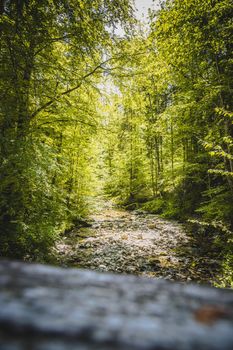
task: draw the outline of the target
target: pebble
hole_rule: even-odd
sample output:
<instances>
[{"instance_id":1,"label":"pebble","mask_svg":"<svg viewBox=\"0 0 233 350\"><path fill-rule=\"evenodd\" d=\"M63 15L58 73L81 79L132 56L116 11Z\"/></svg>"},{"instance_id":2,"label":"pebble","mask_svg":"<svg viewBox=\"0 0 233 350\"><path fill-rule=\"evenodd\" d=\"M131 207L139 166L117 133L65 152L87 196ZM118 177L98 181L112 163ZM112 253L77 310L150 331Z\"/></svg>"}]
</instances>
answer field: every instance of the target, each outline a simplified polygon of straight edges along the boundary
<instances>
[{"instance_id":1,"label":"pebble","mask_svg":"<svg viewBox=\"0 0 233 350\"><path fill-rule=\"evenodd\" d=\"M81 243L79 236L74 234L73 241L69 239L69 244L65 236L57 247L58 260L63 264L96 270L135 274L149 277L162 278L170 280L189 281L195 280L199 282L204 274L207 280L209 280L207 265L203 271L203 266L196 270L190 266L192 262L192 258L184 256L184 254L179 255L176 251L178 247L188 243L189 238L183 226L175 222L162 219L156 215L137 212L126 212L118 210L111 206L106 210L93 216L93 223L91 228L82 228L82 232L86 234L86 238L82 238ZM212 268L216 261L210 260ZM208 264L208 260L205 256L205 263Z\"/></svg>"}]
</instances>

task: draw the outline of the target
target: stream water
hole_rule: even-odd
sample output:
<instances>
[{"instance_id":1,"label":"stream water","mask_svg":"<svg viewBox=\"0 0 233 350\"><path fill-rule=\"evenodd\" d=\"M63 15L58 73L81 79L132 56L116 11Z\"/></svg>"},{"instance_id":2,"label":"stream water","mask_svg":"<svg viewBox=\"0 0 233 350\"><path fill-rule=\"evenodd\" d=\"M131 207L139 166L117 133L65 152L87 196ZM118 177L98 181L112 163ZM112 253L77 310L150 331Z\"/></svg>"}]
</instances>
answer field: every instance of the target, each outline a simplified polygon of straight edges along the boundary
<instances>
[{"instance_id":1,"label":"stream water","mask_svg":"<svg viewBox=\"0 0 233 350\"><path fill-rule=\"evenodd\" d=\"M76 228L62 237L56 248L59 262L63 266L86 268L101 271L107 271L147 276L148 277L161 278L185 282L194 281L200 283L213 284L218 273L220 263L216 257L212 258L207 254L208 250L204 249L198 243L182 224L172 221L163 219L159 216L138 211L127 211L118 209L113 206L111 202L106 202L95 209L94 213L91 217L91 227L85 228Z\"/></svg>"}]
</instances>

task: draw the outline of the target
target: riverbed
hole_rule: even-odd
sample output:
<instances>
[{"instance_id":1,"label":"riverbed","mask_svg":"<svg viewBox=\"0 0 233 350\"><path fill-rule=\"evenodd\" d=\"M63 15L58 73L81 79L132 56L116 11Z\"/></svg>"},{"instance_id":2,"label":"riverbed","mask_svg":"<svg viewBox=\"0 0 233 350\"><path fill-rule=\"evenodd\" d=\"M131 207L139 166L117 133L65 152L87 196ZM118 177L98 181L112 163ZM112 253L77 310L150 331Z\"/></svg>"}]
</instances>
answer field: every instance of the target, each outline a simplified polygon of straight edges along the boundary
<instances>
[{"instance_id":1,"label":"riverbed","mask_svg":"<svg viewBox=\"0 0 233 350\"><path fill-rule=\"evenodd\" d=\"M86 268L94 270L139 275L154 278L162 278L173 281L188 282L194 281L199 283L210 284L215 284L219 268L219 262L208 255L205 250L201 249L193 239L193 235L189 233L186 226L175 221L163 219L157 215L147 213L139 211L128 211L118 208L110 202L106 202L95 209L94 213L90 217L91 226L87 228L75 228L62 237L56 248L59 264L63 266L71 267Z\"/></svg>"}]
</instances>

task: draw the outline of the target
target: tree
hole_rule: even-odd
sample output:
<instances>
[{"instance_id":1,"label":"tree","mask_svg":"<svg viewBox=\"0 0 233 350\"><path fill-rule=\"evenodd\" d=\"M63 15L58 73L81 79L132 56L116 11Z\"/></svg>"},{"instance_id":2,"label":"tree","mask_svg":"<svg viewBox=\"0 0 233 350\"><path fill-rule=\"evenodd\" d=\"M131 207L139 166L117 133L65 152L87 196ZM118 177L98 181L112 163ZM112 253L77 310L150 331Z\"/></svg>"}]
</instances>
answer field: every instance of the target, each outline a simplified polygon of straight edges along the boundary
<instances>
[{"instance_id":1,"label":"tree","mask_svg":"<svg viewBox=\"0 0 233 350\"><path fill-rule=\"evenodd\" d=\"M84 1L62 0L58 1L48 0L37 1L33 0L1 1L1 54L2 76L0 88L2 99L0 114L1 135L0 140L1 186L0 203L1 255L19 257L29 256L34 259L43 259L66 218L66 208L70 207L74 189L75 175L69 175L61 192L58 186L62 181L58 179L58 174L69 168L72 173L76 173L77 159L73 156L67 164L61 157L63 153L64 139L68 137L66 122L57 123L58 120L69 119L73 121L75 112L66 107L74 104L77 97L76 91L80 90L83 83L89 84L91 76L98 76L104 69L102 64L106 48L111 42L111 31L107 29L119 22L123 24L129 19L130 7L129 1ZM77 132L77 122L72 123L73 133ZM76 112L78 123L80 113ZM68 113L64 118L63 112ZM80 119L83 120L83 112Z\"/></svg>"}]
</instances>

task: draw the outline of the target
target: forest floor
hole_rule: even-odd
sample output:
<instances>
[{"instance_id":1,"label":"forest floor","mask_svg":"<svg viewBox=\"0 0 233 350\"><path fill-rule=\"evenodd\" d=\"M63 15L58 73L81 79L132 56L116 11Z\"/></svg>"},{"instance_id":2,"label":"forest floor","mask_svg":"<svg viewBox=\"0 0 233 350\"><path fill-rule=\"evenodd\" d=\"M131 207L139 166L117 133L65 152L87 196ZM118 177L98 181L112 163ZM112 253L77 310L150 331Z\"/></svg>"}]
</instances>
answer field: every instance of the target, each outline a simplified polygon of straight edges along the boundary
<instances>
[{"instance_id":1,"label":"forest floor","mask_svg":"<svg viewBox=\"0 0 233 350\"><path fill-rule=\"evenodd\" d=\"M95 270L140 275L184 282L194 281L199 283L214 284L217 276L219 272L220 264L215 254L210 254L211 248L208 241L207 246L193 237L183 225L177 222L163 219L157 215L145 213L138 211L127 211L116 208L111 202L100 203L91 217L91 227L85 228L76 228L71 231L62 237L56 248L59 265L73 267L86 268Z\"/></svg>"}]
</instances>

